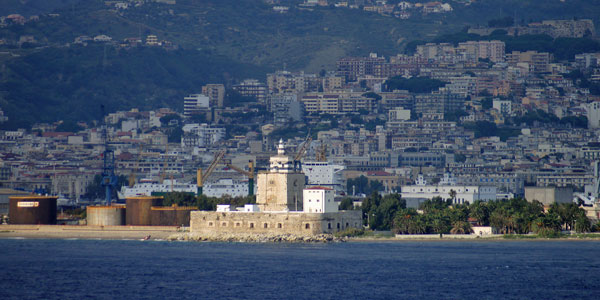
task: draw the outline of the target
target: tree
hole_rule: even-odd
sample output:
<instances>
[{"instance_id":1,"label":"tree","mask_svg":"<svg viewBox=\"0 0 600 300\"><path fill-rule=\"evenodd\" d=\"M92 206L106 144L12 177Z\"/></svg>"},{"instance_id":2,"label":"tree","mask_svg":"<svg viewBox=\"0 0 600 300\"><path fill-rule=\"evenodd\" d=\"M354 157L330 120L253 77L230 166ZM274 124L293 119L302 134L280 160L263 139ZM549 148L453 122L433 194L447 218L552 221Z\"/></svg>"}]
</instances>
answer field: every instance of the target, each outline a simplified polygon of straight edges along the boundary
<instances>
[{"instance_id":1,"label":"tree","mask_svg":"<svg viewBox=\"0 0 600 300\"><path fill-rule=\"evenodd\" d=\"M487 97L481 100L481 104L483 109L488 110L492 108L493 106L493 99L491 97ZM488 90L483 90L486 91Z\"/></svg>"},{"instance_id":2,"label":"tree","mask_svg":"<svg viewBox=\"0 0 600 300\"><path fill-rule=\"evenodd\" d=\"M514 20L512 17L508 16L505 17L496 19L489 20L488 23L488 27L509 27L513 26L514 22Z\"/></svg>"},{"instance_id":3,"label":"tree","mask_svg":"<svg viewBox=\"0 0 600 300\"><path fill-rule=\"evenodd\" d=\"M406 201L403 199L401 199L399 194L389 194L382 198L379 205L375 211L377 218L381 220L381 223L379 227L374 229L386 230L390 230L392 226L394 217L398 210L406 208Z\"/></svg>"},{"instance_id":4,"label":"tree","mask_svg":"<svg viewBox=\"0 0 600 300\"><path fill-rule=\"evenodd\" d=\"M388 80L384 83L384 86L387 91L400 90L407 90L413 93L428 93L446 85L448 83L446 82L435 79L432 79L428 77L415 77L408 79L399 76L388 78Z\"/></svg>"},{"instance_id":5,"label":"tree","mask_svg":"<svg viewBox=\"0 0 600 300\"><path fill-rule=\"evenodd\" d=\"M560 232L561 226L559 217L556 213L549 213L536 219L534 228L534 232L538 234L539 236L544 237L558 237Z\"/></svg>"},{"instance_id":6,"label":"tree","mask_svg":"<svg viewBox=\"0 0 600 300\"><path fill-rule=\"evenodd\" d=\"M348 197L346 197L340 202L339 209L340 210L353 210L354 208L352 199Z\"/></svg>"},{"instance_id":7,"label":"tree","mask_svg":"<svg viewBox=\"0 0 600 300\"><path fill-rule=\"evenodd\" d=\"M420 208L426 214L434 213L442 210L447 209L449 204L440 197L434 197L433 199L425 201L426 202L421 203Z\"/></svg>"},{"instance_id":8,"label":"tree","mask_svg":"<svg viewBox=\"0 0 600 300\"><path fill-rule=\"evenodd\" d=\"M455 162L460 163L464 163L466 160L466 156L464 154L456 153L455 152L454 157Z\"/></svg>"},{"instance_id":9,"label":"tree","mask_svg":"<svg viewBox=\"0 0 600 300\"><path fill-rule=\"evenodd\" d=\"M378 94L374 92L368 92L363 94L362 95L362 96L368 98L372 98L376 100L377 101L381 100L382 98L383 97Z\"/></svg>"},{"instance_id":10,"label":"tree","mask_svg":"<svg viewBox=\"0 0 600 300\"><path fill-rule=\"evenodd\" d=\"M81 131L83 128L80 126L75 122L70 120L67 120L62 122L56 127L56 131L59 132L76 132L74 133Z\"/></svg>"},{"instance_id":11,"label":"tree","mask_svg":"<svg viewBox=\"0 0 600 300\"><path fill-rule=\"evenodd\" d=\"M168 142L171 143L180 143L183 135L183 131L181 127L175 127L170 130L168 136Z\"/></svg>"},{"instance_id":12,"label":"tree","mask_svg":"<svg viewBox=\"0 0 600 300\"><path fill-rule=\"evenodd\" d=\"M493 211L490 215L490 220L489 222L492 227L494 227L499 230L502 234L508 234L513 232L509 229L509 220L508 222L509 217L508 214L505 209L501 208Z\"/></svg>"},{"instance_id":13,"label":"tree","mask_svg":"<svg viewBox=\"0 0 600 300\"><path fill-rule=\"evenodd\" d=\"M441 212L439 213L430 215L430 217L427 222L430 226L432 233L440 234L444 234L449 233L452 226L451 225L450 218L445 213Z\"/></svg>"},{"instance_id":14,"label":"tree","mask_svg":"<svg viewBox=\"0 0 600 300\"><path fill-rule=\"evenodd\" d=\"M468 234L473 233L473 231L470 223L469 222L461 221L457 221L452 224L452 228L450 231L450 233L455 234Z\"/></svg>"},{"instance_id":15,"label":"tree","mask_svg":"<svg viewBox=\"0 0 600 300\"><path fill-rule=\"evenodd\" d=\"M454 203L457 195L457 192L453 189L451 189L449 193L450 198Z\"/></svg>"},{"instance_id":16,"label":"tree","mask_svg":"<svg viewBox=\"0 0 600 300\"><path fill-rule=\"evenodd\" d=\"M163 205L166 206L176 205L179 206L195 206L196 204L196 198L193 193L183 192L169 192L164 195Z\"/></svg>"},{"instance_id":17,"label":"tree","mask_svg":"<svg viewBox=\"0 0 600 300\"><path fill-rule=\"evenodd\" d=\"M592 226L590 220L585 216L580 216L576 219L575 224L575 228L576 232L581 233L586 232L590 232L592 228Z\"/></svg>"}]
</instances>

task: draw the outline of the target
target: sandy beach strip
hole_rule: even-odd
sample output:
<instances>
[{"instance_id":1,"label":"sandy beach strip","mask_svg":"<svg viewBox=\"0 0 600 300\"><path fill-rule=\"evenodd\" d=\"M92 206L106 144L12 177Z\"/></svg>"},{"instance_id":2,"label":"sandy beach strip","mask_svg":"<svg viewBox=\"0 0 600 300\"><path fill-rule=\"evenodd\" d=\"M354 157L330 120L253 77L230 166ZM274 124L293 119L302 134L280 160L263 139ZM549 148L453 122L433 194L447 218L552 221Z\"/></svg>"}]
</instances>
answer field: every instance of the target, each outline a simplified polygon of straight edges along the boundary
<instances>
[{"instance_id":1,"label":"sandy beach strip","mask_svg":"<svg viewBox=\"0 0 600 300\"><path fill-rule=\"evenodd\" d=\"M73 238L82 239L142 239L149 235L151 239L165 239L171 235L183 232L181 228L174 226L96 226L74 225L0 225L0 238L39 238L62 239L69 239Z\"/></svg>"}]
</instances>

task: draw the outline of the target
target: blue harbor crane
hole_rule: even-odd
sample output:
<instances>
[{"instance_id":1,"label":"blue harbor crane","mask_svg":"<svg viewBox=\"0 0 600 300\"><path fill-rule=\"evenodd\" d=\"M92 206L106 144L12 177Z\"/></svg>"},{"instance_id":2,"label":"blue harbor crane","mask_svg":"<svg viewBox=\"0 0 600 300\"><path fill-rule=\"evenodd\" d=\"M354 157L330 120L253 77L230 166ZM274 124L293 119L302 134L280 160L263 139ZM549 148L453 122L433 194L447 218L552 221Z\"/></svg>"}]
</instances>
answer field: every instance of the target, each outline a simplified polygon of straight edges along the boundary
<instances>
[{"instance_id":1,"label":"blue harbor crane","mask_svg":"<svg viewBox=\"0 0 600 300\"><path fill-rule=\"evenodd\" d=\"M104 144L103 161L102 184L105 188L105 201L107 206L110 206L111 204L112 191L116 188L117 182L117 178L115 174L115 163L114 152L109 146L108 141L107 126L104 121L105 113L104 105L101 105L102 117L101 123L103 124L102 128L103 128L102 136Z\"/></svg>"}]
</instances>

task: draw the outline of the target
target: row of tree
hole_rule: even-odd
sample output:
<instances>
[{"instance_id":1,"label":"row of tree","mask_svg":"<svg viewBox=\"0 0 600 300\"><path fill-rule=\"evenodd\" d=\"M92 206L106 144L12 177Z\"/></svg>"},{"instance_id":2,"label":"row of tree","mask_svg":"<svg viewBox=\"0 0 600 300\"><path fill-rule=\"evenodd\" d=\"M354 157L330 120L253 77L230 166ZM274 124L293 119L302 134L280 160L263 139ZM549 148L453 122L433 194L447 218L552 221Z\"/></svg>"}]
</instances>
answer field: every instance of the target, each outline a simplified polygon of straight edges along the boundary
<instances>
[{"instance_id":1,"label":"row of tree","mask_svg":"<svg viewBox=\"0 0 600 300\"><path fill-rule=\"evenodd\" d=\"M501 234L523 234L534 232L543 236L558 235L561 230L573 230L579 232L588 232L594 229L584 209L573 203L552 204L546 212L543 206L539 201L530 201L520 198L516 198L508 200L483 202L477 201L471 204L452 204L451 198L445 200L439 197L426 201L420 205L421 213L413 208L407 208L405 200L400 198L399 194L390 194L383 197L375 192L365 199L361 207L365 224L374 230L391 230L396 233L403 234L464 234L472 232L472 224L483 226L492 226ZM345 204L345 210L351 207Z\"/></svg>"},{"instance_id":2,"label":"row of tree","mask_svg":"<svg viewBox=\"0 0 600 300\"><path fill-rule=\"evenodd\" d=\"M256 203L256 197L254 196L232 197L227 195L219 198L217 197L209 197L205 195L196 196L192 193L180 192L169 192L164 195L163 204L165 206L177 205L178 206L187 206L196 207L200 210L209 211L215 211L218 204L227 204L237 206L243 206L246 204L252 204Z\"/></svg>"}]
</instances>

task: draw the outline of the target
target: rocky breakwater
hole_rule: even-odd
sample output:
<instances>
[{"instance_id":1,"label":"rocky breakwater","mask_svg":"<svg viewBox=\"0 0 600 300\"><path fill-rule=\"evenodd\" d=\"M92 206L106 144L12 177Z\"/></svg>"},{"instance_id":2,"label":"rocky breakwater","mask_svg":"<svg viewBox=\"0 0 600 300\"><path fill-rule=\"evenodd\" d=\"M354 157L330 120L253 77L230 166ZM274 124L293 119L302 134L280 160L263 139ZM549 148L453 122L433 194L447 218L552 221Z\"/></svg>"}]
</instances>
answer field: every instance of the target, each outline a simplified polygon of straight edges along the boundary
<instances>
[{"instance_id":1,"label":"rocky breakwater","mask_svg":"<svg viewBox=\"0 0 600 300\"><path fill-rule=\"evenodd\" d=\"M221 242L239 242L262 243L316 243L339 242L347 241L345 238L337 238L330 234L323 234L304 236L289 234L209 234L187 233L182 233L169 236L167 240L174 241L198 241Z\"/></svg>"}]
</instances>

